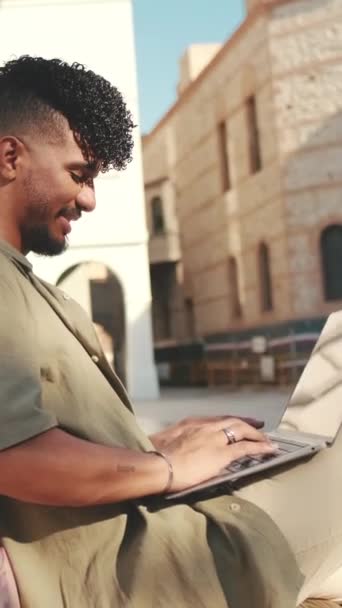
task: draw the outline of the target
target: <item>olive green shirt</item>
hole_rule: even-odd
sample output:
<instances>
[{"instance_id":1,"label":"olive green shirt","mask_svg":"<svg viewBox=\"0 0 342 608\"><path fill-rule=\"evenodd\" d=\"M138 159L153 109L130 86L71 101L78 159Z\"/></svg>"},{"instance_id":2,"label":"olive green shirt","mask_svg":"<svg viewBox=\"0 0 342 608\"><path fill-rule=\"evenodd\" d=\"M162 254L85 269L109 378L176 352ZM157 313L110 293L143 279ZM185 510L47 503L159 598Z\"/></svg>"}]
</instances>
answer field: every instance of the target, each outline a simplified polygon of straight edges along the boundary
<instances>
[{"instance_id":1,"label":"olive green shirt","mask_svg":"<svg viewBox=\"0 0 342 608\"><path fill-rule=\"evenodd\" d=\"M0 533L13 566L19 589L22 608L225 608L292 608L302 579L287 543L269 517L253 505L232 496L222 496L187 505L177 505L153 511L137 501L82 508L51 507L28 504L3 496L0 500ZM0 450L13 446L56 426L75 436L100 444L140 450L153 449L151 442L138 425L125 391L104 356L91 323L82 308L59 289L36 278L27 259L2 241L0 250Z\"/></svg>"}]
</instances>

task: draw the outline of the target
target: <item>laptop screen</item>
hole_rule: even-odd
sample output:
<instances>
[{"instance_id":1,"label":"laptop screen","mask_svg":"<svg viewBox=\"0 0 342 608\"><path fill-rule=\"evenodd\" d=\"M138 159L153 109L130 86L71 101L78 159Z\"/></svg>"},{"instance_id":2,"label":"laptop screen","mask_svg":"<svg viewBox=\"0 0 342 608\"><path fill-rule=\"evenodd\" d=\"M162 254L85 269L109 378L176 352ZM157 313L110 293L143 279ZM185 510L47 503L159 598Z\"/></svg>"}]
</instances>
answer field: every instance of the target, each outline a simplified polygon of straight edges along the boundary
<instances>
[{"instance_id":1,"label":"laptop screen","mask_svg":"<svg viewBox=\"0 0 342 608\"><path fill-rule=\"evenodd\" d=\"M280 414L278 423L275 427L280 423L281 428L322 435L332 440L336 435L342 422L342 312L338 312L331 315L328 319L298 382L289 400Z\"/></svg>"}]
</instances>

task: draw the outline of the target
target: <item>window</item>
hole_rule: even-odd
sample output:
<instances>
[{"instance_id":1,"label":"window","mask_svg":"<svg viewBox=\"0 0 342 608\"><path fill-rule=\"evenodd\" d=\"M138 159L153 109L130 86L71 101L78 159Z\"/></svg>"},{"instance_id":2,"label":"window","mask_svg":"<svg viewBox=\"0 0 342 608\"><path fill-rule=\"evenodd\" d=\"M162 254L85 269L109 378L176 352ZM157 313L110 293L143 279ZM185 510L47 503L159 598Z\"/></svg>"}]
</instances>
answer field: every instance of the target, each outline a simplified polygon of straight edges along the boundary
<instances>
[{"instance_id":1,"label":"window","mask_svg":"<svg viewBox=\"0 0 342 608\"><path fill-rule=\"evenodd\" d=\"M233 318L240 318L242 315L242 311L240 299L239 285L237 260L233 256L229 258L228 265L229 290L230 296L231 310L231 314Z\"/></svg>"},{"instance_id":2,"label":"window","mask_svg":"<svg viewBox=\"0 0 342 608\"><path fill-rule=\"evenodd\" d=\"M165 233L165 226L163 210L163 205L161 197L154 197L151 202L152 218L152 231L154 235L159 235Z\"/></svg>"},{"instance_id":3,"label":"window","mask_svg":"<svg viewBox=\"0 0 342 608\"><path fill-rule=\"evenodd\" d=\"M175 282L175 265L171 263L161 263L159 264L154 264L150 266L151 275L152 301L152 314L154 338L156 342L170 339L172 337L174 297L173 293Z\"/></svg>"},{"instance_id":4,"label":"window","mask_svg":"<svg viewBox=\"0 0 342 608\"><path fill-rule=\"evenodd\" d=\"M341 272L342 262L342 225L331 225L324 229L321 235L321 252L324 294L326 300L333 300L342 299L342 276Z\"/></svg>"},{"instance_id":5,"label":"window","mask_svg":"<svg viewBox=\"0 0 342 608\"><path fill-rule=\"evenodd\" d=\"M259 247L259 271L260 279L261 301L261 311L269 311L273 309L272 286L270 266L270 262L269 251L268 247L265 243L261 243Z\"/></svg>"},{"instance_id":6,"label":"window","mask_svg":"<svg viewBox=\"0 0 342 608\"><path fill-rule=\"evenodd\" d=\"M222 191L225 192L229 190L231 185L230 179L229 160L227 134L226 122L224 121L218 125L218 138L219 154L220 168L222 187Z\"/></svg>"},{"instance_id":7,"label":"window","mask_svg":"<svg viewBox=\"0 0 342 608\"><path fill-rule=\"evenodd\" d=\"M247 119L247 123L249 143L249 150L250 172L255 173L259 171L262 167L261 156L260 141L258 125L257 110L255 96L251 96L251 97L247 99L246 105Z\"/></svg>"},{"instance_id":8,"label":"window","mask_svg":"<svg viewBox=\"0 0 342 608\"><path fill-rule=\"evenodd\" d=\"M194 338L196 335L195 321L194 306L193 299L191 298L186 298L185 301L185 311L186 321L188 336L190 338Z\"/></svg>"}]
</instances>

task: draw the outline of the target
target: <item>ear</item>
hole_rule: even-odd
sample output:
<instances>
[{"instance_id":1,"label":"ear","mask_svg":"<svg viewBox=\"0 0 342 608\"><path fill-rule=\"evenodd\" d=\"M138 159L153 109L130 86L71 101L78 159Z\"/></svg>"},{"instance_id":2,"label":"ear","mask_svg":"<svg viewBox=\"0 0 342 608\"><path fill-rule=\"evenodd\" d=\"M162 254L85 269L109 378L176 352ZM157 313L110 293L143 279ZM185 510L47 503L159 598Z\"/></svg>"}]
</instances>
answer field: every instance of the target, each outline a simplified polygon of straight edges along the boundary
<instances>
[{"instance_id":1,"label":"ear","mask_svg":"<svg viewBox=\"0 0 342 608\"><path fill-rule=\"evenodd\" d=\"M0 177L4 180L9 181L13 181L16 177L18 160L22 153L23 149L23 145L16 137L12 136L6 136L0 139Z\"/></svg>"}]
</instances>

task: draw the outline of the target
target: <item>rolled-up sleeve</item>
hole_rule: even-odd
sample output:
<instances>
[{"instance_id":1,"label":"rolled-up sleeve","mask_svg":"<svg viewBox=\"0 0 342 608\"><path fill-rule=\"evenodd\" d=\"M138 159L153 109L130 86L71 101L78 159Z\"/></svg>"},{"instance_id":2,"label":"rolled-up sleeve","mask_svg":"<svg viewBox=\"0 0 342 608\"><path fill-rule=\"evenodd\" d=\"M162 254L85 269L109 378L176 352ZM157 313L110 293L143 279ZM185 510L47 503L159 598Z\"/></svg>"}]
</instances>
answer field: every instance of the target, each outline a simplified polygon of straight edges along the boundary
<instances>
[{"instance_id":1,"label":"rolled-up sleeve","mask_svg":"<svg viewBox=\"0 0 342 608\"><path fill-rule=\"evenodd\" d=\"M8 448L31 438L56 426L57 422L56 418L42 407L40 367L33 323L23 295L8 283L0 279L0 450Z\"/></svg>"}]
</instances>

